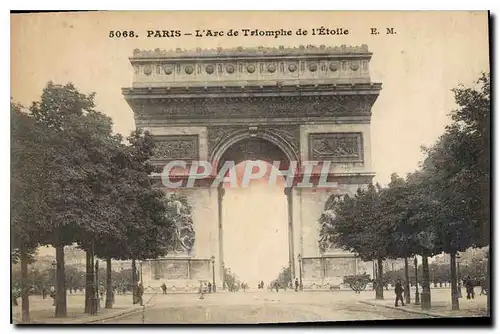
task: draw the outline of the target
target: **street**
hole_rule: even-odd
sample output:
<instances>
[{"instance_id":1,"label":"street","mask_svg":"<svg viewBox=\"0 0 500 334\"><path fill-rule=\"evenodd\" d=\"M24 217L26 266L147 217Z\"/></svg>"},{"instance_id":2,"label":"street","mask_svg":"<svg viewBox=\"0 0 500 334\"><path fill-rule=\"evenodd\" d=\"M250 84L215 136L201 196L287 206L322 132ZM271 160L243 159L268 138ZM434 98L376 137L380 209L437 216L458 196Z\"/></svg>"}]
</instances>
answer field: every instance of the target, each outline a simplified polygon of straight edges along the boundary
<instances>
[{"instance_id":1,"label":"street","mask_svg":"<svg viewBox=\"0 0 500 334\"><path fill-rule=\"evenodd\" d=\"M205 295L203 299L198 299L198 295L186 294L156 295L149 302L155 306L144 311L144 323L149 324L238 324L275 323L321 321L370 320L421 318L425 316L380 307L376 307L363 304L358 301L373 295L373 291L365 291L357 295L351 291L325 292L293 292L250 291L233 293L223 292ZM142 312L106 321L105 324L142 324ZM152 296L145 295L145 304Z\"/></svg>"}]
</instances>

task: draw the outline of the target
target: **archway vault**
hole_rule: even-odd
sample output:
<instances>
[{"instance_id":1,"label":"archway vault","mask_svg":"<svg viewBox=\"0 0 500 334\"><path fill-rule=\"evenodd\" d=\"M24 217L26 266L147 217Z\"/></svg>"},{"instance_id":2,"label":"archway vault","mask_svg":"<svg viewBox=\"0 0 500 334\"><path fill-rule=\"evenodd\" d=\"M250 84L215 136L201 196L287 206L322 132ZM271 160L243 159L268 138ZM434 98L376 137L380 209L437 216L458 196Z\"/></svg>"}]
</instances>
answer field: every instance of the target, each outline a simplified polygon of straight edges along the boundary
<instances>
[{"instance_id":1,"label":"archway vault","mask_svg":"<svg viewBox=\"0 0 500 334\"><path fill-rule=\"evenodd\" d=\"M299 157L292 143L278 132L267 129L262 129L255 126L237 130L228 135L215 146L212 151L209 158L213 165L214 169L219 170L225 161L233 160L235 164L247 160L262 160L271 163L278 160L280 163L280 170L287 169L292 161L299 161Z\"/></svg>"}]
</instances>

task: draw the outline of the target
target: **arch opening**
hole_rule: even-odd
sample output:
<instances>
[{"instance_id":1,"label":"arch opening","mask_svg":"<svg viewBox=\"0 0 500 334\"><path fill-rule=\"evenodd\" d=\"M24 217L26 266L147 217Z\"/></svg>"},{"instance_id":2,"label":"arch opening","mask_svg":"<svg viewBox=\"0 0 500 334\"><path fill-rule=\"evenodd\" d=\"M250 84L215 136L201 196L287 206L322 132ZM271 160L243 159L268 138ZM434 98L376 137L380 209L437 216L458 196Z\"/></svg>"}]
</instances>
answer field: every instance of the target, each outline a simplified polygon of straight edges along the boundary
<instances>
[{"instance_id":1,"label":"arch opening","mask_svg":"<svg viewBox=\"0 0 500 334\"><path fill-rule=\"evenodd\" d=\"M233 172L238 182L236 188L233 183L223 182L224 192L222 208L220 212L222 224L220 226L220 251L222 255L223 269L230 270L238 276L239 280L248 284L251 289L257 289L258 282L263 281L265 286L269 286L272 280L276 279L283 268L290 266L292 238L289 223L289 198L285 195L286 179L278 172L289 169L291 157L283 149L273 142L260 137L246 137L235 140L219 154L217 169L218 173L223 164L228 161L234 162L234 167L227 171L226 175ZM265 171L261 177L251 180L247 185L241 182L244 176L257 163L264 167ZM279 171L276 168L275 162L279 162ZM274 172L273 183L269 179Z\"/></svg>"}]
</instances>

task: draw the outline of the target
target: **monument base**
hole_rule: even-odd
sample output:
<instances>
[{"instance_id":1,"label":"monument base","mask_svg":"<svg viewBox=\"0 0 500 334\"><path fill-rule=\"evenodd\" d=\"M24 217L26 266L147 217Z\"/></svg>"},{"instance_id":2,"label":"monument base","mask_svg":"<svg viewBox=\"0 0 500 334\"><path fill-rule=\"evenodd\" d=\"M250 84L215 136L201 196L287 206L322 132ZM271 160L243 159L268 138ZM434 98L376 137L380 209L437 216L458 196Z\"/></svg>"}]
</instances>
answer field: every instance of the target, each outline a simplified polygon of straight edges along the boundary
<instances>
[{"instance_id":1,"label":"monument base","mask_svg":"<svg viewBox=\"0 0 500 334\"><path fill-rule=\"evenodd\" d=\"M211 259L195 258L182 254L183 255L174 254L158 259L141 261L141 275L146 292L151 289L155 290L159 289L161 292L161 287L164 283L167 287L167 293L196 292L199 290L200 282L212 282Z\"/></svg>"},{"instance_id":2,"label":"monument base","mask_svg":"<svg viewBox=\"0 0 500 334\"><path fill-rule=\"evenodd\" d=\"M304 289L314 290L319 289L330 289L328 290L349 288L349 286L344 284L344 277L350 275L363 274L365 265L354 255L355 254L343 252L341 253L326 253L318 257L306 257L302 258L302 280Z\"/></svg>"}]
</instances>

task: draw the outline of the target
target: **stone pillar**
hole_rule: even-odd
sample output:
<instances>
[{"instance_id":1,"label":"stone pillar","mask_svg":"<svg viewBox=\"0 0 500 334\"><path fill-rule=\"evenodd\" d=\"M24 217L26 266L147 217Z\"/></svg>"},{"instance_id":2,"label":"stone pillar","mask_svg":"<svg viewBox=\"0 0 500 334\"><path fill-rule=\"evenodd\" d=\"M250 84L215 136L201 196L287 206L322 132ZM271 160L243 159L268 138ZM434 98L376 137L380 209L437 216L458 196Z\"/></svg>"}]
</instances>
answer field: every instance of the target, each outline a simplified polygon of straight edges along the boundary
<instances>
[{"instance_id":1,"label":"stone pillar","mask_svg":"<svg viewBox=\"0 0 500 334\"><path fill-rule=\"evenodd\" d=\"M302 232L301 205L302 207L301 198L301 188L292 188L293 214L293 239L294 261L296 271L295 274L297 278L299 274L299 264L298 255L304 256L302 244L303 240Z\"/></svg>"},{"instance_id":2,"label":"stone pillar","mask_svg":"<svg viewBox=\"0 0 500 334\"><path fill-rule=\"evenodd\" d=\"M289 261L292 279L293 281L297 277L295 267L294 241L293 218L293 188L289 187L285 189L285 194L287 198L287 205L288 227L288 232L289 254Z\"/></svg>"},{"instance_id":3,"label":"stone pillar","mask_svg":"<svg viewBox=\"0 0 500 334\"><path fill-rule=\"evenodd\" d=\"M223 289L223 274L224 276L223 269L224 271L223 264L224 263L223 242L223 198L225 194L225 190L222 186L218 186L218 232L219 248L219 252L218 267L220 275L219 275L220 285Z\"/></svg>"},{"instance_id":4,"label":"stone pillar","mask_svg":"<svg viewBox=\"0 0 500 334\"><path fill-rule=\"evenodd\" d=\"M192 216L194 224L195 236L195 241L193 249L190 254L194 259L210 259L211 256L214 256L216 261L220 261L219 246L218 202L218 192L217 188L203 187L198 188L187 188L181 190L182 194L186 196L190 205L192 206ZM215 268L216 272L216 277L219 277L219 268L218 263ZM210 262L210 269L207 275L212 278L212 266Z\"/></svg>"}]
</instances>

